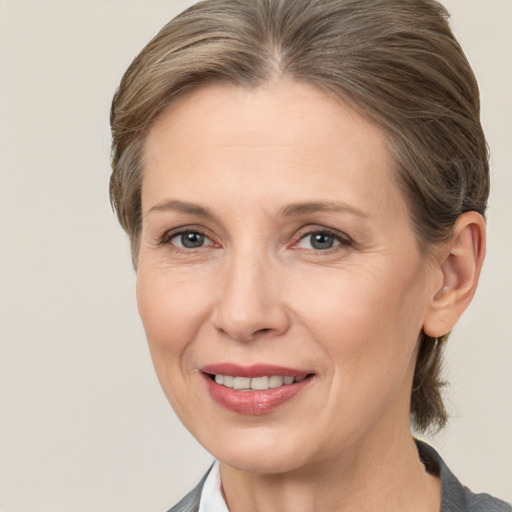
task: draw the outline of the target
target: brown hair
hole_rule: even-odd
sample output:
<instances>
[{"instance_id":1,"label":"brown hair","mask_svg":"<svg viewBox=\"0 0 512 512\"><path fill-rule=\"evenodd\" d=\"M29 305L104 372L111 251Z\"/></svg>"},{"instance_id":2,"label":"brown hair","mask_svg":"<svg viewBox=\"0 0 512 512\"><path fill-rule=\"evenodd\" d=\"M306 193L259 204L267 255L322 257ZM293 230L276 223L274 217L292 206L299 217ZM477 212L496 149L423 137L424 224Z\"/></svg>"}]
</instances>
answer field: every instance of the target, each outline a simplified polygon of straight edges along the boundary
<instances>
[{"instance_id":1,"label":"brown hair","mask_svg":"<svg viewBox=\"0 0 512 512\"><path fill-rule=\"evenodd\" d=\"M479 91L472 69L448 26L448 12L435 0L205 0L189 8L166 25L147 45L128 68L114 97L111 113L113 170L110 188L111 200L122 226L130 237L133 261L136 268L141 226L141 187L143 172L143 147L148 130L169 104L193 89L212 82L227 83L253 88L269 80L284 77L313 84L333 94L382 127L388 134L399 184L409 205L412 221L420 246L426 250L433 244L448 239L457 216L467 211L477 211L484 216L489 190L488 151L479 119ZM443 343L447 337L432 339L422 332L411 398L411 420L417 430L438 429L445 425L447 415L442 398L441 364Z\"/></svg>"}]
</instances>

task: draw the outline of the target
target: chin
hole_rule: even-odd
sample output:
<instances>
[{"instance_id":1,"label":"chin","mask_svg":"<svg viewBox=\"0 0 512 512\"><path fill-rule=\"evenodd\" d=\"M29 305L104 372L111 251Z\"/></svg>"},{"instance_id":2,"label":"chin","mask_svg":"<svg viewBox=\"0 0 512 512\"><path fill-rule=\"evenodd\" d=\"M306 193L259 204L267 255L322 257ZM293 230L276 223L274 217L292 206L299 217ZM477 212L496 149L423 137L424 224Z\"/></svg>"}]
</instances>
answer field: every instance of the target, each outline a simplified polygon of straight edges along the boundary
<instances>
[{"instance_id":1,"label":"chin","mask_svg":"<svg viewBox=\"0 0 512 512\"><path fill-rule=\"evenodd\" d=\"M227 432L223 435L216 436L214 440L211 435L205 437L197 436L202 445L219 461L237 470L247 472L259 474L281 474L296 470L307 463L307 449L305 445L303 436L279 435L266 429L257 429L263 431L257 432L253 429L239 429L235 432Z\"/></svg>"},{"instance_id":2,"label":"chin","mask_svg":"<svg viewBox=\"0 0 512 512\"><path fill-rule=\"evenodd\" d=\"M283 453L262 453L262 450L254 450L256 451L244 452L244 451L236 453L234 452L223 454L216 458L221 462L236 470L254 474L260 474L273 475L290 473L299 469L306 465L306 461L298 460L296 452L287 454Z\"/></svg>"}]
</instances>

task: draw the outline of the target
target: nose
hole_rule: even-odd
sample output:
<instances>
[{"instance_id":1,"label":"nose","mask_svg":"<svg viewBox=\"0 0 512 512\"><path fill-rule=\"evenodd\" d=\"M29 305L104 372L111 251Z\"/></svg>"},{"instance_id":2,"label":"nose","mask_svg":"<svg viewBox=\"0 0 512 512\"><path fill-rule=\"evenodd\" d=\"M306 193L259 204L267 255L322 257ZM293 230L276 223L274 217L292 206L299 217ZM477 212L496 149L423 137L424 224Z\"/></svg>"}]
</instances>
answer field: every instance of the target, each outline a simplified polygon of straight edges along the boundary
<instances>
[{"instance_id":1,"label":"nose","mask_svg":"<svg viewBox=\"0 0 512 512\"><path fill-rule=\"evenodd\" d=\"M222 333L237 341L245 342L261 338L269 338L281 335L288 330L290 323L290 318L284 303L281 282L278 270L267 260L254 254L240 254L227 261L224 271L220 276L219 295L213 315L213 322L216 329Z\"/></svg>"}]
</instances>

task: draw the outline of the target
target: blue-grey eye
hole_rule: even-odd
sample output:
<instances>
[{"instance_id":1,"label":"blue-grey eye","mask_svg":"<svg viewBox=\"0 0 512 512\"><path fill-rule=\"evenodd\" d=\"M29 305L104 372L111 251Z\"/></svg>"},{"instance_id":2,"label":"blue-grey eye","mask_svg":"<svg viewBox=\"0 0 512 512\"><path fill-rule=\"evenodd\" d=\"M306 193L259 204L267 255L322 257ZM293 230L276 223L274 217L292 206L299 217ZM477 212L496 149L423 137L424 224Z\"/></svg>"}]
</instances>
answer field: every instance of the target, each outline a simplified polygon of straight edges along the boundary
<instances>
[{"instance_id":1,"label":"blue-grey eye","mask_svg":"<svg viewBox=\"0 0 512 512\"><path fill-rule=\"evenodd\" d=\"M185 232L175 236L171 238L171 242L178 247L189 249L201 248L205 245L205 241L208 240L206 236L198 232Z\"/></svg>"},{"instance_id":2,"label":"blue-grey eye","mask_svg":"<svg viewBox=\"0 0 512 512\"><path fill-rule=\"evenodd\" d=\"M298 244L298 247L307 249L322 250L327 250L332 248L342 243L334 236L324 232L317 232L308 234L301 239Z\"/></svg>"}]
</instances>

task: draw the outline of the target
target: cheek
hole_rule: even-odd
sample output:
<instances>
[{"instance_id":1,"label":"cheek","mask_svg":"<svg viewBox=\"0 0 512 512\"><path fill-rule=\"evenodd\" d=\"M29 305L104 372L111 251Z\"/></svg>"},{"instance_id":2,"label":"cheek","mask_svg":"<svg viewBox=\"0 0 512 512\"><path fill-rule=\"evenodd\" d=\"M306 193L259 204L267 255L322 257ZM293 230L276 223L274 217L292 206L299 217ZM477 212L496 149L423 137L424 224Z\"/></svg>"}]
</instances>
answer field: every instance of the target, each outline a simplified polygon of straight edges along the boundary
<instances>
[{"instance_id":1,"label":"cheek","mask_svg":"<svg viewBox=\"0 0 512 512\"><path fill-rule=\"evenodd\" d=\"M378 265L355 268L348 268L344 271L325 272L323 276L311 272L307 279L294 279L295 289L293 293L295 306L301 312L296 314L304 319L313 330L336 333L343 338L349 337L354 343L367 333L368 341L374 340L373 333L378 330L384 338L392 333L403 332L404 339L413 331L420 330L422 323L421 319L425 306L425 288L419 265L405 265L406 274L398 263L391 268L380 271Z\"/></svg>"},{"instance_id":2,"label":"cheek","mask_svg":"<svg viewBox=\"0 0 512 512\"><path fill-rule=\"evenodd\" d=\"M203 301L208 295L194 286L194 280L182 279L171 272L154 272L139 265L137 276L137 303L140 316L143 323L155 371L161 386L167 398L179 417L186 423L189 410L196 410L200 406L196 402L197 397L191 392L190 379L195 377L195 369L191 362L194 353L195 341L198 337L198 332L203 322L204 312L208 307Z\"/></svg>"},{"instance_id":3,"label":"cheek","mask_svg":"<svg viewBox=\"0 0 512 512\"><path fill-rule=\"evenodd\" d=\"M410 365L423 321L425 305L424 296L425 287L418 268L409 264L405 275L403 266L399 273L399 265L385 272L371 271L353 268L336 278L318 280L315 287L313 282L306 283L305 288L296 292L298 313L307 328L313 335L331 361L332 371L342 380L348 379L363 392L368 380L368 385L389 380L400 380Z\"/></svg>"},{"instance_id":4,"label":"cheek","mask_svg":"<svg viewBox=\"0 0 512 512\"><path fill-rule=\"evenodd\" d=\"M330 390L326 395L325 412L325 423L345 422L348 438L356 438L387 413L392 410L406 422L408 417L409 396L417 341L422 322L422 287L412 273L408 276L403 276L398 280L381 279L375 274L368 280L353 279L348 276L323 288L322 292L310 293L308 302L302 304L302 318L307 329L321 346L330 363ZM333 422L328 412L338 418Z\"/></svg>"},{"instance_id":5,"label":"cheek","mask_svg":"<svg viewBox=\"0 0 512 512\"><path fill-rule=\"evenodd\" d=\"M171 272L154 272L149 269L139 266L137 277L137 303L140 316L143 323L154 364L160 379L163 367L181 365L183 355L194 340L201 324L201 320L207 307L205 300L208 295L204 289L198 289L197 280L191 280Z\"/></svg>"}]
</instances>

